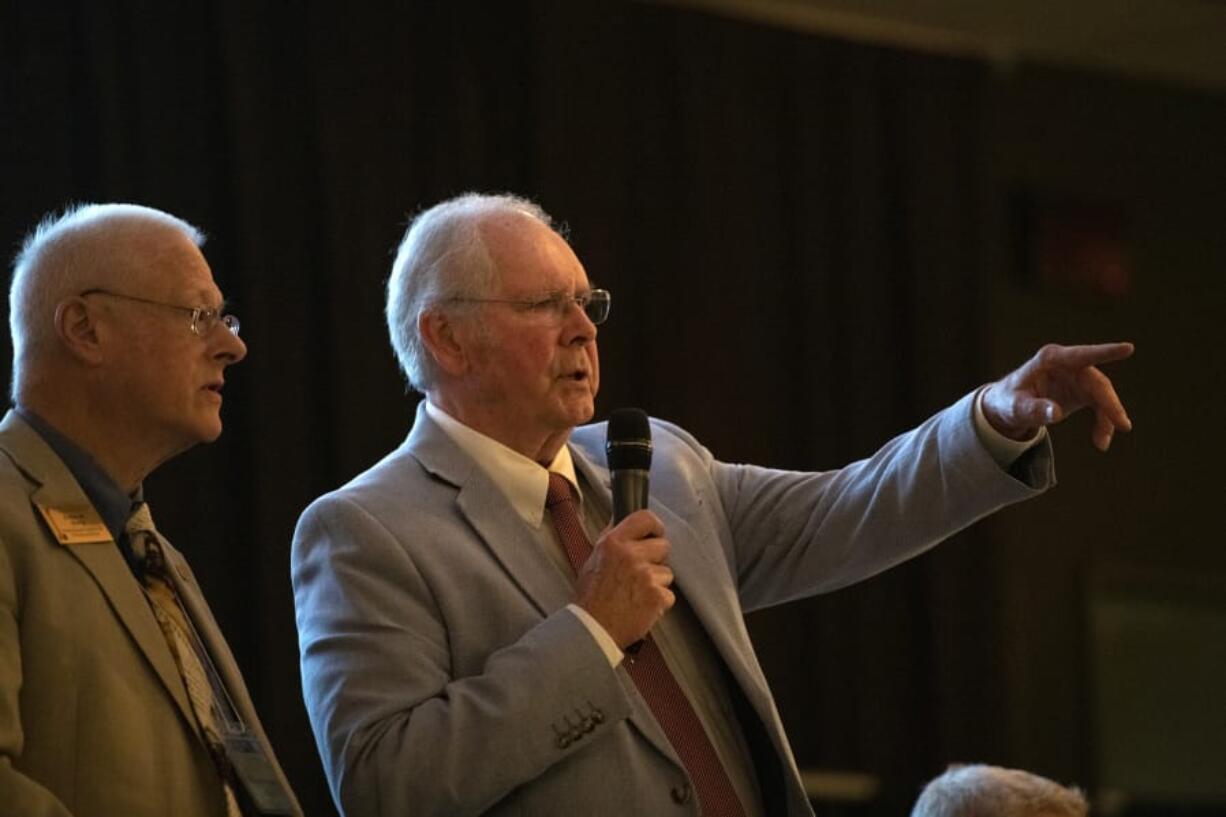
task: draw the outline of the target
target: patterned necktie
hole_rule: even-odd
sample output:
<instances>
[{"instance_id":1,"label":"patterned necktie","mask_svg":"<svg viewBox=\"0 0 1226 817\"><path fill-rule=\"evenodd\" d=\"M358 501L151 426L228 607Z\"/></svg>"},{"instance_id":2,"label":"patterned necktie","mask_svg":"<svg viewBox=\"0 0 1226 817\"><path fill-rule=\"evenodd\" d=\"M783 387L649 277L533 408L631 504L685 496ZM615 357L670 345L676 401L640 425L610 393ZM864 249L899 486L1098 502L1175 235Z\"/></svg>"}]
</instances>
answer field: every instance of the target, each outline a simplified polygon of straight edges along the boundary
<instances>
[{"instance_id":1,"label":"patterned necktie","mask_svg":"<svg viewBox=\"0 0 1226 817\"><path fill-rule=\"evenodd\" d=\"M229 768L218 723L216 699L207 672L193 643L194 631L180 603L167 571L166 563L147 504L142 502L132 513L125 526L135 555L144 563L145 571L143 588L179 670L206 746L220 774L229 817L242 817L229 776Z\"/></svg>"},{"instance_id":2,"label":"patterned necktie","mask_svg":"<svg viewBox=\"0 0 1226 817\"><path fill-rule=\"evenodd\" d=\"M648 633L636 655L627 657L623 665L656 718L692 780L697 793L703 817L744 817L743 807L703 726L652 637ZM550 472L546 506L571 564L577 574L590 555L592 548L581 523L570 484L562 475ZM674 798L678 800L678 792L674 789Z\"/></svg>"}]
</instances>

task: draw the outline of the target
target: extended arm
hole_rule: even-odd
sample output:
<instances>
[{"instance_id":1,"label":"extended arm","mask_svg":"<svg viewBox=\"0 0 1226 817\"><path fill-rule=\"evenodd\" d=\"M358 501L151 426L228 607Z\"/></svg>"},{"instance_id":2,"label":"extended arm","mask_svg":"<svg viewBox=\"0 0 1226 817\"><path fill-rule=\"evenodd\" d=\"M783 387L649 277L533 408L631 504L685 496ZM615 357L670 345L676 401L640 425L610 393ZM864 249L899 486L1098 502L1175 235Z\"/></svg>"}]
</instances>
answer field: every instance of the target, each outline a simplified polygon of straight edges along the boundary
<instances>
[{"instance_id":1,"label":"extended arm","mask_svg":"<svg viewBox=\"0 0 1226 817\"><path fill-rule=\"evenodd\" d=\"M1054 483L1050 444L1045 438L1007 473L992 460L972 430L970 418L973 394L912 430L895 438L869 458L832 472L802 474L711 462L708 467L726 513L744 604L748 609L837 588L872 575L913 556L1005 505L1033 496ZM1048 345L1007 377L982 389L982 407L986 421L1000 433L1020 441L1086 407L1096 415L1092 441L1106 451L1116 430L1131 430L1131 423L1111 383L1098 366L1129 357L1134 349L1129 343L1069 347Z\"/></svg>"},{"instance_id":2,"label":"extended arm","mask_svg":"<svg viewBox=\"0 0 1226 817\"><path fill-rule=\"evenodd\" d=\"M809 595L834 590L876 574L926 550L966 526L1008 504L1033 497L1055 483L1050 444L1045 440L1025 456L1017 477L999 467L976 436L971 419L973 393L911 431L892 439L871 457L829 472L801 473L709 461L709 473L728 519L728 536L744 606L750 610Z\"/></svg>"}]
</instances>

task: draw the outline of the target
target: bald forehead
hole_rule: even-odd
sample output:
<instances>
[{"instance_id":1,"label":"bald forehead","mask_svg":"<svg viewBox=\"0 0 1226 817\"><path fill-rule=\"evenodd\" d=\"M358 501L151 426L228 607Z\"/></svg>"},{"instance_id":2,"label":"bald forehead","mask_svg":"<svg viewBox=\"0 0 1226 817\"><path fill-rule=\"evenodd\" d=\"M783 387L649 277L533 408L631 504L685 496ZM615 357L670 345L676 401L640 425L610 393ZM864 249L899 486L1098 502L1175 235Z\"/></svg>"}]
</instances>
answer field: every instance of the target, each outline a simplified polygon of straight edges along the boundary
<instances>
[{"instance_id":1,"label":"bald forehead","mask_svg":"<svg viewBox=\"0 0 1226 817\"><path fill-rule=\"evenodd\" d=\"M482 218L477 224L482 240L496 269L505 275L513 269L563 265L579 267L579 262L566 240L550 227L532 215L517 211L502 211Z\"/></svg>"},{"instance_id":2,"label":"bald forehead","mask_svg":"<svg viewBox=\"0 0 1226 817\"><path fill-rule=\"evenodd\" d=\"M69 228L47 247L49 264L75 270L70 277L79 280L77 288L118 287L144 296L178 301L188 297L192 303L213 305L220 300L207 264L193 236L175 224L146 216L121 212L99 216Z\"/></svg>"},{"instance_id":3,"label":"bald forehead","mask_svg":"<svg viewBox=\"0 0 1226 817\"><path fill-rule=\"evenodd\" d=\"M102 273L116 267L128 267L138 264L142 258L154 259L176 251L181 252L185 245L195 248L195 242L181 228L146 216L120 212L101 214L78 223L65 226L45 243L35 262L37 266L89 268Z\"/></svg>"},{"instance_id":4,"label":"bald forehead","mask_svg":"<svg viewBox=\"0 0 1226 817\"><path fill-rule=\"evenodd\" d=\"M478 216L477 227L485 243L492 248L496 245L501 246L513 245L533 240L546 234L554 235L558 240L562 241L555 231L531 214L516 210L501 210Z\"/></svg>"}]
</instances>

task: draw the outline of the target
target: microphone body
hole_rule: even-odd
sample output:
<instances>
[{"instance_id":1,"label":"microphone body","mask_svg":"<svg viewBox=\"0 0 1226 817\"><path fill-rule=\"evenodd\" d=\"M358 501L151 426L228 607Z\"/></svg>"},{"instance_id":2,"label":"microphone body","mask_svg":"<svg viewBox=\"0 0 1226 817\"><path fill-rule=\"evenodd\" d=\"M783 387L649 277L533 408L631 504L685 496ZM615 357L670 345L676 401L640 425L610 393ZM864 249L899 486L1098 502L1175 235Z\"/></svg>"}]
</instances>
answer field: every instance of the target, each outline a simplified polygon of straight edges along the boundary
<instances>
[{"instance_id":1,"label":"microphone body","mask_svg":"<svg viewBox=\"0 0 1226 817\"><path fill-rule=\"evenodd\" d=\"M641 469L620 469L612 471L613 522L616 524L632 513L648 506L649 485L649 471Z\"/></svg>"},{"instance_id":2,"label":"microphone body","mask_svg":"<svg viewBox=\"0 0 1226 817\"><path fill-rule=\"evenodd\" d=\"M624 408L616 410L610 415L606 447L607 461L612 477L613 523L617 523L633 512L648 507L649 485L649 474L652 452L650 428L646 414L638 408Z\"/></svg>"},{"instance_id":3,"label":"microphone body","mask_svg":"<svg viewBox=\"0 0 1226 817\"><path fill-rule=\"evenodd\" d=\"M609 419L606 446L607 463L612 475L613 523L617 523L633 512L648 507L649 487L649 474L652 452L650 427L646 413L636 408L624 408L613 411ZM643 647L644 640L640 639L627 647L626 652L633 656Z\"/></svg>"}]
</instances>

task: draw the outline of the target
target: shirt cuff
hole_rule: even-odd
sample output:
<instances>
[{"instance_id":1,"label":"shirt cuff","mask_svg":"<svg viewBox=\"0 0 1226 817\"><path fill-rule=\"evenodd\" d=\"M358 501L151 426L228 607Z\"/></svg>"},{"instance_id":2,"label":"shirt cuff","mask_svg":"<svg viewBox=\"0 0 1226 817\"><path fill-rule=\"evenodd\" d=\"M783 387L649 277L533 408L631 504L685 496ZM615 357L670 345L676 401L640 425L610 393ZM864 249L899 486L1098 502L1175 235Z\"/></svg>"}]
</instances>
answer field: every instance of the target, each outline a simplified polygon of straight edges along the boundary
<instances>
[{"instance_id":1,"label":"shirt cuff","mask_svg":"<svg viewBox=\"0 0 1226 817\"><path fill-rule=\"evenodd\" d=\"M984 415L981 404L986 386L977 392L973 405L973 420L977 436L995 462L1002 468L1007 469L1025 452L1045 439L1047 432L1046 427L1042 427L1030 439L1023 441L1014 440L1003 435L994 429Z\"/></svg>"},{"instance_id":2,"label":"shirt cuff","mask_svg":"<svg viewBox=\"0 0 1226 817\"><path fill-rule=\"evenodd\" d=\"M605 655L611 667L617 667L623 660L624 654L603 626L592 617L586 610L573 602L566 606L584 625L589 631Z\"/></svg>"}]
</instances>

